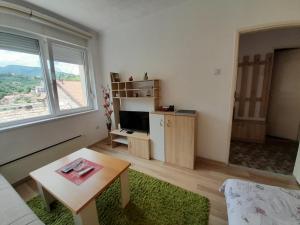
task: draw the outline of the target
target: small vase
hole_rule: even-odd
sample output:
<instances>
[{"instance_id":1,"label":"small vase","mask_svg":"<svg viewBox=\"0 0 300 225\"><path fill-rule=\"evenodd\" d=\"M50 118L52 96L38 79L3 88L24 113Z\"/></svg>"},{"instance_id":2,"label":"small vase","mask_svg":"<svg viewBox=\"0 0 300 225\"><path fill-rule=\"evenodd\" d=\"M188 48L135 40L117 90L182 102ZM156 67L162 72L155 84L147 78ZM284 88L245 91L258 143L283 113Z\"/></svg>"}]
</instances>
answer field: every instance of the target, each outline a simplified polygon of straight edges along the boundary
<instances>
[{"instance_id":1,"label":"small vase","mask_svg":"<svg viewBox=\"0 0 300 225\"><path fill-rule=\"evenodd\" d=\"M144 80L148 80L148 78L147 71L144 75Z\"/></svg>"},{"instance_id":2,"label":"small vase","mask_svg":"<svg viewBox=\"0 0 300 225\"><path fill-rule=\"evenodd\" d=\"M111 128L112 124L110 123L106 123L107 128L108 132L111 132Z\"/></svg>"},{"instance_id":3,"label":"small vase","mask_svg":"<svg viewBox=\"0 0 300 225\"><path fill-rule=\"evenodd\" d=\"M111 135L110 135L112 124L110 123L106 123L108 133L107 144L108 145L112 144L111 143Z\"/></svg>"}]
</instances>

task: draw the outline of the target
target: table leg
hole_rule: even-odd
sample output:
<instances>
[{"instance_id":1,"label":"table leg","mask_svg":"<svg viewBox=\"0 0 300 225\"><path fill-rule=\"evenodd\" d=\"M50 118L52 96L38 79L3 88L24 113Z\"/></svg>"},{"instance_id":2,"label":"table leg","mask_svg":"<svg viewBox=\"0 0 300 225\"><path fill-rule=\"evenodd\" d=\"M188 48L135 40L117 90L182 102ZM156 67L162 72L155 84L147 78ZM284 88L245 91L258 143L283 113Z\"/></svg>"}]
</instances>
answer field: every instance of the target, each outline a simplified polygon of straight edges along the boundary
<instances>
[{"instance_id":1,"label":"table leg","mask_svg":"<svg viewBox=\"0 0 300 225\"><path fill-rule=\"evenodd\" d=\"M78 214L73 213L74 223L76 225L99 225L97 212L96 203L95 199L86 205Z\"/></svg>"},{"instance_id":2,"label":"table leg","mask_svg":"<svg viewBox=\"0 0 300 225\"><path fill-rule=\"evenodd\" d=\"M51 209L50 207L51 203L55 201L55 199L47 190L43 188L41 184L38 181L37 183L38 190L40 194L40 195L44 202L45 206L48 212L49 210L49 213Z\"/></svg>"},{"instance_id":3,"label":"table leg","mask_svg":"<svg viewBox=\"0 0 300 225\"><path fill-rule=\"evenodd\" d=\"M129 202L130 198L129 188L128 171L128 169L124 171L120 176L121 192L121 204L122 208L125 208Z\"/></svg>"}]
</instances>

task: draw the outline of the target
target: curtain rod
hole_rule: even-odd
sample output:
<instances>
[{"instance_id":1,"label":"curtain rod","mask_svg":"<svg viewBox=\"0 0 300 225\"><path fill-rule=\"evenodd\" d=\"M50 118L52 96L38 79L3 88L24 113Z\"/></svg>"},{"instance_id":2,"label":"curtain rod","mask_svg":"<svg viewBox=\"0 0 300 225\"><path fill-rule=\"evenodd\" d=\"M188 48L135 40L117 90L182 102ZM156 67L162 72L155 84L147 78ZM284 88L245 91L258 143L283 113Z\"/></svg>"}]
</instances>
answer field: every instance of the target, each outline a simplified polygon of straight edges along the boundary
<instances>
[{"instance_id":1,"label":"curtain rod","mask_svg":"<svg viewBox=\"0 0 300 225\"><path fill-rule=\"evenodd\" d=\"M0 2L0 12L11 14L27 18L33 21L52 27L62 30L63 30L69 33L88 39L93 37L91 33L88 32L66 23L54 18L31 9L15 4L7 2L1 1Z\"/></svg>"}]
</instances>

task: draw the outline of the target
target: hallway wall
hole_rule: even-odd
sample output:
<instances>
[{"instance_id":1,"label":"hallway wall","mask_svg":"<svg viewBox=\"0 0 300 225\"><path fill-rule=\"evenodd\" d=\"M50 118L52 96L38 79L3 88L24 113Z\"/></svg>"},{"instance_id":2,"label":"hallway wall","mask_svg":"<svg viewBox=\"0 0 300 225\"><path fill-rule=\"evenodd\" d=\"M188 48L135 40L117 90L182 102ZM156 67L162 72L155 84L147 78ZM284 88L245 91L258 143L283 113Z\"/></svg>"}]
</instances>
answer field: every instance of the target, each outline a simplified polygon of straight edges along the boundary
<instances>
[{"instance_id":1,"label":"hallway wall","mask_svg":"<svg viewBox=\"0 0 300 225\"><path fill-rule=\"evenodd\" d=\"M300 114L300 49L296 49L292 50L285 50L275 51L274 58L273 76L271 88L271 93L269 110L268 117L268 127L267 134L278 137L293 140L299 140Z\"/></svg>"}]
</instances>

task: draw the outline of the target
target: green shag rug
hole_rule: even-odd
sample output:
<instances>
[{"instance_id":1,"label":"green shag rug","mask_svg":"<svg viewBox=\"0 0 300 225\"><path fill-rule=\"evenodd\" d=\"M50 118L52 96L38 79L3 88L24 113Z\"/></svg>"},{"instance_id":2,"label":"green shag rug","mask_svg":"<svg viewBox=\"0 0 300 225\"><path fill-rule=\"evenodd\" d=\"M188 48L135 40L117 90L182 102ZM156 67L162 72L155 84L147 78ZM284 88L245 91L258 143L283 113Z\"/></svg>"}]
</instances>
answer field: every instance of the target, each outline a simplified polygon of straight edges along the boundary
<instances>
[{"instance_id":1,"label":"green shag rug","mask_svg":"<svg viewBox=\"0 0 300 225\"><path fill-rule=\"evenodd\" d=\"M207 225L209 214L209 203L208 199L199 195L182 189L139 172L129 170L130 194L130 202L124 210L120 206L120 185L118 179L103 193L99 196L96 202L97 206L100 225ZM59 202L53 203L51 213L47 212L40 197L38 196L27 202L29 206L46 225L74 225L71 212Z\"/></svg>"}]
</instances>

